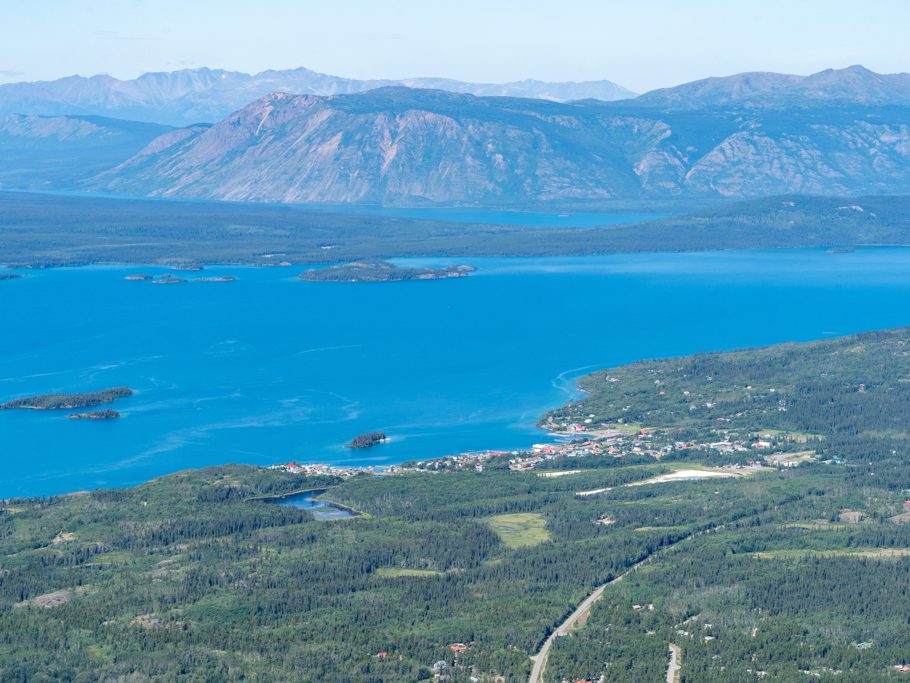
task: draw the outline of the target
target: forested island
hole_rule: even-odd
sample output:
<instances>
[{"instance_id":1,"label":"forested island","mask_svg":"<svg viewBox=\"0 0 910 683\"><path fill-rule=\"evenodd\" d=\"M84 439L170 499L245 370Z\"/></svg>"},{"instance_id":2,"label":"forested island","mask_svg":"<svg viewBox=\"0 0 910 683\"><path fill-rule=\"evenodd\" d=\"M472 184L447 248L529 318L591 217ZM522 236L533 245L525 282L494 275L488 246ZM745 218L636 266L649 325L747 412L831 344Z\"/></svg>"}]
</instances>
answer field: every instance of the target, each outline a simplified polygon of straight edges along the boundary
<instances>
[{"instance_id":1,"label":"forested island","mask_svg":"<svg viewBox=\"0 0 910 683\"><path fill-rule=\"evenodd\" d=\"M132 390L126 387L115 387L91 393L60 393L46 394L16 399L0 404L0 409L62 410L88 408L110 403L118 399L133 396Z\"/></svg>"},{"instance_id":2,"label":"forested island","mask_svg":"<svg viewBox=\"0 0 910 683\"><path fill-rule=\"evenodd\" d=\"M393 282L415 280L434 280L468 276L476 268L468 265L459 265L440 268L430 268L400 267L386 261L376 260L367 260L320 268L309 269L300 274L299 279L317 282Z\"/></svg>"},{"instance_id":3,"label":"forested island","mask_svg":"<svg viewBox=\"0 0 910 683\"><path fill-rule=\"evenodd\" d=\"M357 436L348 443L348 448L357 449L369 448L375 445L385 442L387 438L386 434L381 431L374 431L363 434Z\"/></svg>"},{"instance_id":4,"label":"forested island","mask_svg":"<svg viewBox=\"0 0 910 683\"><path fill-rule=\"evenodd\" d=\"M817 342L638 363L592 374L581 382L588 396L546 416L544 424L573 438L560 447L575 454L562 456L543 451L462 459L462 469L448 468L449 458L382 476L365 472L344 478L232 465L164 476L140 487L0 503L0 633L0 680L156 679L429 682L443 667L453 683L529 680L533 655L570 613L600 586L603 591L582 625L552 643L541 680L608 680L614 683L665 681L671 645L682 681L893 681L908 662L907 587L910 583L910 437L905 426L910 403L910 328ZM365 513L350 519L319 522L304 510L264 503L263 498L328 487L331 500Z\"/></svg>"},{"instance_id":5,"label":"forested island","mask_svg":"<svg viewBox=\"0 0 910 683\"><path fill-rule=\"evenodd\" d=\"M106 409L104 410L73 414L69 415L67 419L76 420L102 420L119 419L122 415L118 412L111 409Z\"/></svg>"}]
</instances>

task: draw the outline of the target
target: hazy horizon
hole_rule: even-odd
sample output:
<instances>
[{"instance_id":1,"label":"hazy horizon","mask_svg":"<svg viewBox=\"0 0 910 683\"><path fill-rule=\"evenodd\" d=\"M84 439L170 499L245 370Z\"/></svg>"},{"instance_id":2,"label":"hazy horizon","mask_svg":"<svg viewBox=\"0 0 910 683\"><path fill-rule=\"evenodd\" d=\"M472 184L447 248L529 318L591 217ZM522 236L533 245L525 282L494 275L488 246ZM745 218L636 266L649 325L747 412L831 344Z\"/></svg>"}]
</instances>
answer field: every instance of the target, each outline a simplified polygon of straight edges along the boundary
<instances>
[{"instance_id":1,"label":"hazy horizon","mask_svg":"<svg viewBox=\"0 0 910 683\"><path fill-rule=\"evenodd\" d=\"M478 0L467 0L458 7L434 6L414 0L392 0L381 7L355 0L340 8L319 3L266 0L253 8L244 3L203 1L187 6L174 0L118 2L111 0L86 0L77 6L51 1L53 9L23 4L6 9L0 39L7 48L0 58L0 82L51 80L71 75L107 74L127 80L148 72L207 67L246 72L303 67L327 74L358 79L449 78L473 82L610 80L637 93L699 79L751 71L767 71L802 74L859 64L879 73L907 72L910 66L903 27L910 25L910 4L894 0L871 0L860 6L847 0L809 0L797 6L782 0L733 5L715 0L695 0L684 5L666 0L655 0L635 6L586 0L555 6L542 0L520 3L509 0L491 8ZM41 32L21 30L40 23Z\"/></svg>"}]
</instances>

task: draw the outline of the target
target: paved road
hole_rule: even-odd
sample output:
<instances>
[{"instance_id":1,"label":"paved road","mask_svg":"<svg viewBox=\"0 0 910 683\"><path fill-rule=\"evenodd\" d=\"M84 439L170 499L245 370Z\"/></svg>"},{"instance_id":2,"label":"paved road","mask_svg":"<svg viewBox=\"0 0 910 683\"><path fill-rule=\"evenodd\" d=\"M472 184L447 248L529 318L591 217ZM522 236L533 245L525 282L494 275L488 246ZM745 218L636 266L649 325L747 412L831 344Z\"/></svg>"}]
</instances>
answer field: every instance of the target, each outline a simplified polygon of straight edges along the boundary
<instances>
[{"instance_id":1,"label":"paved road","mask_svg":"<svg viewBox=\"0 0 910 683\"><path fill-rule=\"evenodd\" d=\"M702 535L724 528L724 523L688 535L669 545L663 547L629 568L611 580L599 586L591 593L585 599L571 615L555 629L545 641L536 655L530 656L533 664L528 683L544 683L543 674L546 667L548 654L556 638L568 634L573 628L586 619L592 607L601 597L606 588L621 581L657 556L682 543Z\"/></svg>"},{"instance_id":2,"label":"paved road","mask_svg":"<svg viewBox=\"0 0 910 683\"><path fill-rule=\"evenodd\" d=\"M549 651L556 638L567 634L577 625L586 619L592 607L601 597L607 587L621 581L627 576L651 560L653 554L631 567L610 581L603 584L590 593L572 614L554 630L546 640L537 654L531 657L533 663L532 670L528 683L543 683L543 676Z\"/></svg>"}]
</instances>

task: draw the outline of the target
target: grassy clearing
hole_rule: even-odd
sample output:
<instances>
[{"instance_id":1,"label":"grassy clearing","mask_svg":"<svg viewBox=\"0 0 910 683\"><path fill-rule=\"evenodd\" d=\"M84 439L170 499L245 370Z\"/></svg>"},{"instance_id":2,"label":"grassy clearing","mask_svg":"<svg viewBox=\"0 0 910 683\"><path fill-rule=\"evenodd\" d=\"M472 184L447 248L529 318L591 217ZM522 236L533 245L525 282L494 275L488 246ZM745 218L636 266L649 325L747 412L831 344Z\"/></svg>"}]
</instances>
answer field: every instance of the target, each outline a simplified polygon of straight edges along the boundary
<instances>
[{"instance_id":1,"label":"grassy clearing","mask_svg":"<svg viewBox=\"0 0 910 683\"><path fill-rule=\"evenodd\" d=\"M423 577L442 576L443 572L437 570L421 569L411 569L388 567L379 568L375 573L376 575L385 578L414 577Z\"/></svg>"},{"instance_id":2,"label":"grassy clearing","mask_svg":"<svg viewBox=\"0 0 910 683\"><path fill-rule=\"evenodd\" d=\"M856 548L852 549L818 550L808 549L792 549L752 552L747 555L760 559L787 559L796 560L815 557L846 557L880 559L891 559L910 555L910 548Z\"/></svg>"},{"instance_id":3,"label":"grassy clearing","mask_svg":"<svg viewBox=\"0 0 910 683\"><path fill-rule=\"evenodd\" d=\"M644 526L635 528L634 531L643 533L650 532L661 532L670 533L687 531L690 527L683 525L676 525L674 526Z\"/></svg>"},{"instance_id":4,"label":"grassy clearing","mask_svg":"<svg viewBox=\"0 0 910 683\"><path fill-rule=\"evenodd\" d=\"M540 513L512 513L497 515L489 518L488 521L494 532L498 534L505 545L510 548L516 548L534 546L550 540L550 535L546 528L546 521Z\"/></svg>"},{"instance_id":5,"label":"grassy clearing","mask_svg":"<svg viewBox=\"0 0 910 683\"><path fill-rule=\"evenodd\" d=\"M777 429L760 429L755 432L762 436L767 435L778 438L784 439L798 443L806 443L813 440L825 440L825 435L802 432L792 431L788 431Z\"/></svg>"},{"instance_id":6,"label":"grassy clearing","mask_svg":"<svg viewBox=\"0 0 910 683\"><path fill-rule=\"evenodd\" d=\"M637 423L607 423L597 428L600 429L607 429L619 431L626 435L637 435L642 428L642 424L635 422Z\"/></svg>"}]
</instances>

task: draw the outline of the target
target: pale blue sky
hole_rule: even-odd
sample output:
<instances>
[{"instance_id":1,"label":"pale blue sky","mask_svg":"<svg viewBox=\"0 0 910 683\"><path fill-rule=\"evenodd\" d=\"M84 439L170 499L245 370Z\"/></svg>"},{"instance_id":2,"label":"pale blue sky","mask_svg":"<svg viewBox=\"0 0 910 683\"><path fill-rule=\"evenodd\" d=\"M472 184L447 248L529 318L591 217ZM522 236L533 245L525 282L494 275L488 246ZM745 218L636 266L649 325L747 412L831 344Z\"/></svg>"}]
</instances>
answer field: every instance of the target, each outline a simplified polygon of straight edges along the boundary
<instances>
[{"instance_id":1,"label":"pale blue sky","mask_svg":"<svg viewBox=\"0 0 910 683\"><path fill-rule=\"evenodd\" d=\"M880 72L910 71L907 31L910 26L910 0L447 0L246 0L3 0L0 4L0 82L47 79L73 74L107 73L129 79L144 72L206 66L248 71L302 66L337 75L361 78L439 76L490 82L535 78L546 80L611 79L638 92L708 76L758 70L806 73L858 63Z\"/></svg>"}]
</instances>

